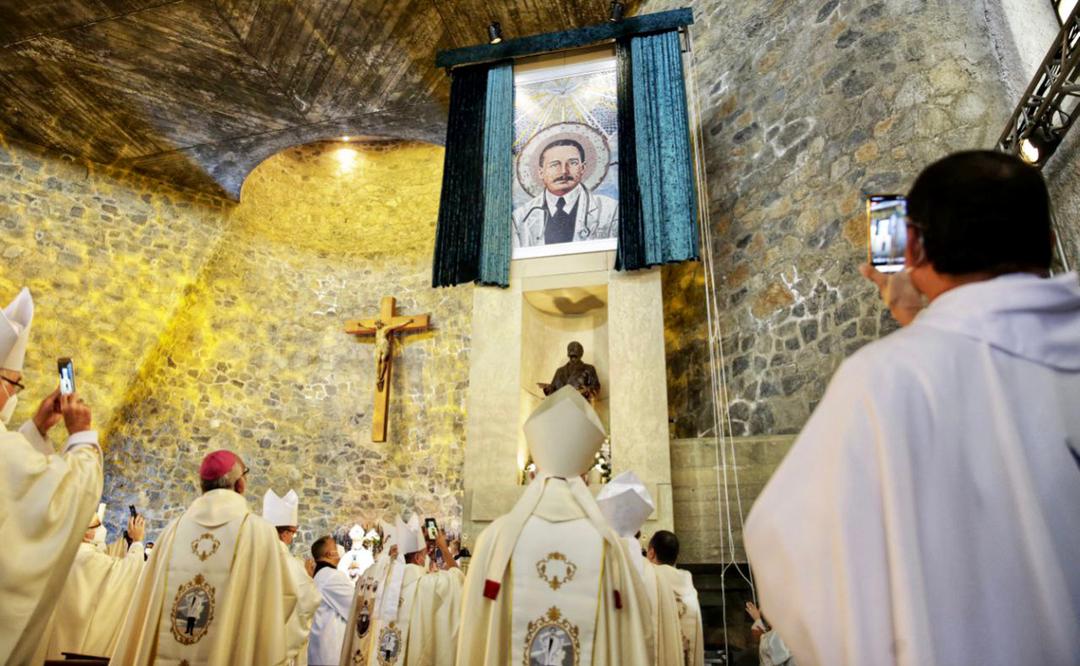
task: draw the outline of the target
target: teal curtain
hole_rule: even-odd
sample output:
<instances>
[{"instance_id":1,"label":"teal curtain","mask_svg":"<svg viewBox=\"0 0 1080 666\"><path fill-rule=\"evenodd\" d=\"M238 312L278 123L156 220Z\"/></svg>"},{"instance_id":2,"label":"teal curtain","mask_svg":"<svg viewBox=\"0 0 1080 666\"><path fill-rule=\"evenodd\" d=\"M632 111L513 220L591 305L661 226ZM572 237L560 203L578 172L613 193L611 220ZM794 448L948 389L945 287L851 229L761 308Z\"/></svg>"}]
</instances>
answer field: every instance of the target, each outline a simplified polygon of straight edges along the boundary
<instances>
[{"instance_id":1,"label":"teal curtain","mask_svg":"<svg viewBox=\"0 0 1080 666\"><path fill-rule=\"evenodd\" d=\"M489 66L485 65L455 68L452 75L450 107L447 126L442 186L436 235L432 282L435 287L471 282L479 278L479 262L484 224L484 136L485 104Z\"/></svg>"},{"instance_id":2,"label":"teal curtain","mask_svg":"<svg viewBox=\"0 0 1080 666\"><path fill-rule=\"evenodd\" d=\"M488 73L485 105L483 166L484 212L478 283L488 285L508 286L509 282L509 271L511 251L512 189L512 155L514 124L514 86L512 61L492 65Z\"/></svg>"},{"instance_id":3,"label":"teal curtain","mask_svg":"<svg viewBox=\"0 0 1080 666\"><path fill-rule=\"evenodd\" d=\"M696 197L688 115L679 34L673 31L633 37L618 43L619 80L620 162L620 227L616 269L633 270L665 263L699 258Z\"/></svg>"}]
</instances>

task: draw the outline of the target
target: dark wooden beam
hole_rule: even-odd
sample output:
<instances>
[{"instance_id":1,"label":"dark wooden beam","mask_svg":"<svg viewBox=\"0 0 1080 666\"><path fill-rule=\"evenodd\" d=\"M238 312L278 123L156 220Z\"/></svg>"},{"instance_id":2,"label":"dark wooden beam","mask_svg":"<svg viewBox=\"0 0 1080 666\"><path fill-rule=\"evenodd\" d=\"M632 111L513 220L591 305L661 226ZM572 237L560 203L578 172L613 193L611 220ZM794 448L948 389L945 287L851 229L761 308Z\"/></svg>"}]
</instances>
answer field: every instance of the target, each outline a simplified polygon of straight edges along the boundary
<instances>
[{"instance_id":1,"label":"dark wooden beam","mask_svg":"<svg viewBox=\"0 0 1080 666\"><path fill-rule=\"evenodd\" d=\"M509 40L496 44L485 44L437 52L435 65L440 68L451 68L460 66L528 56L589 45L625 37L682 28L694 22L692 8L682 8L668 11L626 18L619 22L607 22L570 30L541 34Z\"/></svg>"}]
</instances>

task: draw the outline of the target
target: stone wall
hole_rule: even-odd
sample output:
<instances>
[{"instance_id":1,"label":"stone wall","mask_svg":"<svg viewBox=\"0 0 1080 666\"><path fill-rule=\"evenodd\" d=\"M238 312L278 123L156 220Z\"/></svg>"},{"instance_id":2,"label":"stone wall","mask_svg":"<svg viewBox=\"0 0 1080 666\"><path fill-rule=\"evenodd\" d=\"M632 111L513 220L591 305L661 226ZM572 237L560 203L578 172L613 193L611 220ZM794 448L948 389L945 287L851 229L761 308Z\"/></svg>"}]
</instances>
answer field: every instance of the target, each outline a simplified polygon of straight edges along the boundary
<instances>
[{"instance_id":1,"label":"stone wall","mask_svg":"<svg viewBox=\"0 0 1080 666\"><path fill-rule=\"evenodd\" d=\"M715 564L746 561L742 535L742 522L759 494L793 443L794 436L728 438L723 449L718 450L716 438L677 439L671 442L672 491L676 533L680 536L680 562L687 564Z\"/></svg>"},{"instance_id":2,"label":"stone wall","mask_svg":"<svg viewBox=\"0 0 1080 666\"><path fill-rule=\"evenodd\" d=\"M471 304L469 288L431 290L430 265L441 178L442 148L419 144L393 143L369 146L324 144L292 149L265 160L247 180L239 206L174 191L166 185L7 145L0 152L0 223L5 227L5 267L0 289L8 295L25 282L34 290L38 307L27 395L40 396L55 383L55 355L74 355L79 386L93 406L106 448L105 489L110 533L115 535L131 503L148 515L152 537L197 495L197 461L209 450L228 447L241 453L250 469L248 499L257 510L264 490L295 488L301 496L301 551L314 537L359 520L383 518L414 509L452 521L459 519ZM374 366L372 344L343 333L345 320L376 314L383 295L397 296L399 312L431 312L433 331L406 336L395 359L388 443L370 442ZM32 407L28 399L19 416L28 416Z\"/></svg>"},{"instance_id":3,"label":"stone wall","mask_svg":"<svg viewBox=\"0 0 1080 666\"><path fill-rule=\"evenodd\" d=\"M923 166L956 149L991 146L1010 109L980 11L973 3L880 2L844 0L727 2L699 0L691 3L697 21L691 29L709 189L715 267L733 433L738 436L795 433L801 428L839 363L859 347L894 328L872 289L856 272L866 255L865 194L904 191ZM675 435L687 438L710 432L712 419L705 373L696 368L707 355L706 340L698 336L668 353L678 400L699 417L675 416ZM643 2L639 14L685 5L669 0Z\"/></svg>"},{"instance_id":4,"label":"stone wall","mask_svg":"<svg viewBox=\"0 0 1080 666\"><path fill-rule=\"evenodd\" d=\"M265 161L249 177L227 233L188 294L186 307L172 322L134 386L111 434L105 496L116 507L131 503L148 508L157 528L195 496L197 460L207 451L224 447L240 452L251 471L249 496L254 504L269 486L281 493L292 487L301 495L301 549L316 536L357 521L385 518L413 509L452 520L460 517L461 473L470 307L467 289L430 290L430 265L441 171L442 149L425 145L403 144L360 150L349 172L343 172L337 148L310 147L289 150ZM381 296L396 295L399 313L431 312L434 331L405 337L394 366L388 442L374 445L370 438L374 376L373 346L343 333L344 320L376 314Z\"/></svg>"},{"instance_id":5,"label":"stone wall","mask_svg":"<svg viewBox=\"0 0 1080 666\"><path fill-rule=\"evenodd\" d=\"M92 407L97 425L109 422L161 330L171 321L184 296L223 233L228 205L220 200L183 193L162 183L6 141L0 136L0 226L2 237L3 270L0 274L0 298L5 306L21 286L28 286L34 295L36 312L25 371L27 385L13 422L18 423L31 416L41 398L56 387L56 357L74 357L78 390Z\"/></svg>"}]
</instances>

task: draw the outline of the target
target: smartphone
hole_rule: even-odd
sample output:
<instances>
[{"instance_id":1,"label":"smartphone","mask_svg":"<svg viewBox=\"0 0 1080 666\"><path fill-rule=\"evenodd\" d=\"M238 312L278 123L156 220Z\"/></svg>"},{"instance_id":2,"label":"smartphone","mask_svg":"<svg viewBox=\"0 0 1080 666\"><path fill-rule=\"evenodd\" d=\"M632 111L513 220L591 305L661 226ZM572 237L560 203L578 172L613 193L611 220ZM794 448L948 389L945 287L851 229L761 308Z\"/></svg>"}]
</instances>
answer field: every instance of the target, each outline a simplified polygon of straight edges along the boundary
<instances>
[{"instance_id":1,"label":"smartphone","mask_svg":"<svg viewBox=\"0 0 1080 666\"><path fill-rule=\"evenodd\" d=\"M869 246L868 251L869 263L880 272L898 272L904 268L907 237L907 218L906 199L901 195L889 194L867 196L867 213Z\"/></svg>"},{"instance_id":2,"label":"smartphone","mask_svg":"<svg viewBox=\"0 0 1080 666\"><path fill-rule=\"evenodd\" d=\"M129 505L129 510L131 518L134 518L138 516L136 509L134 505Z\"/></svg>"},{"instance_id":3,"label":"smartphone","mask_svg":"<svg viewBox=\"0 0 1080 666\"><path fill-rule=\"evenodd\" d=\"M435 541L438 537L438 527L434 518L425 518L425 528L428 540L431 541Z\"/></svg>"},{"instance_id":4,"label":"smartphone","mask_svg":"<svg viewBox=\"0 0 1080 666\"><path fill-rule=\"evenodd\" d=\"M74 371L72 359L67 357L58 359L58 369L60 380L60 390L62 395L70 395L75 391L74 376Z\"/></svg>"}]
</instances>

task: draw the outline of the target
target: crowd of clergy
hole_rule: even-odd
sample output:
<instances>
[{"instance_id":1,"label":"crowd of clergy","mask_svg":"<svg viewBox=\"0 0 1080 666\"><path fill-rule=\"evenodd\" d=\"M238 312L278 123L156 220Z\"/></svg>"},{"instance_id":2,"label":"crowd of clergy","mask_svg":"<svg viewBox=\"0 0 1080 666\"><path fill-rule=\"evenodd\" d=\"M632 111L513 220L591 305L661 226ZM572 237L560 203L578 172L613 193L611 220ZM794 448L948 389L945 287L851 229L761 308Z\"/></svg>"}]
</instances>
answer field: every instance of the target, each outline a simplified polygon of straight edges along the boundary
<instances>
[{"instance_id":1,"label":"crowd of clergy","mask_svg":"<svg viewBox=\"0 0 1080 666\"><path fill-rule=\"evenodd\" d=\"M923 171L909 194L907 270L890 278L865 269L904 328L863 348L843 363L803 432L760 496L746 524L745 539L771 629L751 602L762 664L1071 665L1080 664L1080 285L1075 272L1049 278L1052 240L1048 196L1040 174L1011 156L978 151L947 157ZM316 539L305 559L289 552L302 521L297 493L267 491L259 515L247 503L248 469L240 455L223 449L205 454L198 468L199 494L163 531L147 556L144 521L132 511L124 539L107 548L102 520L102 453L88 407L77 393L56 390L18 430L0 429L0 662L21 665L82 656L83 663L257 666L291 664L478 666L702 666L705 662L701 607L689 573L675 567L679 541L672 532L656 531L643 552L639 532L656 506L646 487L632 471L618 475L594 494L583 479L606 435L596 411L576 389L567 385L547 397L522 425L537 472L512 508L480 533L465 572L442 531L397 515L374 531L355 526L347 552L329 534ZM0 421L8 422L21 388L34 304L25 288L0 316ZM985 235L957 250L964 224L986 225ZM62 421L69 437L57 452L47 434Z\"/></svg>"}]
</instances>

